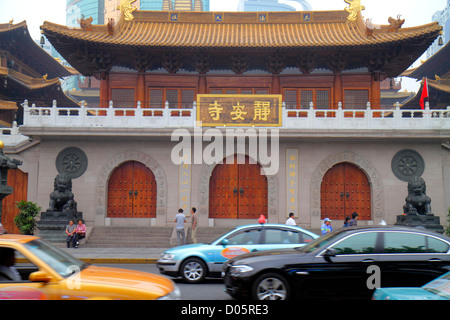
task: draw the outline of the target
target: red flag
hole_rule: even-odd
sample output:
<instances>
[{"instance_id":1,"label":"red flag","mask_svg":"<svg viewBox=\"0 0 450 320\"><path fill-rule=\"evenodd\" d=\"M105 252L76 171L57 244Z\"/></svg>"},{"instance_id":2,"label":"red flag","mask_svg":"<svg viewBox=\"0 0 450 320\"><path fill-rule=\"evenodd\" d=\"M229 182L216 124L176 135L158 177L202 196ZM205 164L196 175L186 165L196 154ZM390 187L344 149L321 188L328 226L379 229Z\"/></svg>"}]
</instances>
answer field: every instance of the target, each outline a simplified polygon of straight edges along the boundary
<instances>
[{"instance_id":1,"label":"red flag","mask_svg":"<svg viewBox=\"0 0 450 320\"><path fill-rule=\"evenodd\" d=\"M429 98L428 85L426 76L424 79L422 91L420 99L420 106L423 110L424 109L425 101L424 103L425 98Z\"/></svg>"}]
</instances>

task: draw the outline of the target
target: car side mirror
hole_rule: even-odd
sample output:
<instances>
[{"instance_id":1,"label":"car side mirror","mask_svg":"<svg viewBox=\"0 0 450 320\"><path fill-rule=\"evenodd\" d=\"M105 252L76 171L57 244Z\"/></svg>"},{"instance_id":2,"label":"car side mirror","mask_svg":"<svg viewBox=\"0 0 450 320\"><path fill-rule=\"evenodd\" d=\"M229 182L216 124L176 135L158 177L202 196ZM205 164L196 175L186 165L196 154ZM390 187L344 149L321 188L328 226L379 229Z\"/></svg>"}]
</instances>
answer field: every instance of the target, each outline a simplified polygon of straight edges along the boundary
<instances>
[{"instance_id":1,"label":"car side mirror","mask_svg":"<svg viewBox=\"0 0 450 320\"><path fill-rule=\"evenodd\" d=\"M331 257L335 257L336 256L336 252L335 249L331 248L328 248L323 255L324 259L328 262L330 263L332 262Z\"/></svg>"},{"instance_id":2,"label":"car side mirror","mask_svg":"<svg viewBox=\"0 0 450 320\"><path fill-rule=\"evenodd\" d=\"M225 246L229 244L229 239L223 239L221 243L224 247Z\"/></svg>"},{"instance_id":3,"label":"car side mirror","mask_svg":"<svg viewBox=\"0 0 450 320\"><path fill-rule=\"evenodd\" d=\"M52 279L52 278L47 272L43 271L38 271L31 273L29 276L29 281L34 282L42 282L47 283L51 281Z\"/></svg>"}]
</instances>

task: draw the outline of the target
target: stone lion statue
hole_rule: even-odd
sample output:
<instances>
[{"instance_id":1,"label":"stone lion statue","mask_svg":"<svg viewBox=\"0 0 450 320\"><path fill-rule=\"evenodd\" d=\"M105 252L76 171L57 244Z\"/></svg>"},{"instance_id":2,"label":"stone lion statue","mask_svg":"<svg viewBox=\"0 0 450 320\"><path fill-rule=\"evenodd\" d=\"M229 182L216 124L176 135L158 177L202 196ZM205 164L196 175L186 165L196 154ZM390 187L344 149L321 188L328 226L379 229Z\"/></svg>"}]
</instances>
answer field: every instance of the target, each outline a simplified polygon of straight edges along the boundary
<instances>
[{"instance_id":1,"label":"stone lion statue","mask_svg":"<svg viewBox=\"0 0 450 320\"><path fill-rule=\"evenodd\" d=\"M58 174L54 180L54 191L50 195L49 211L60 211L73 210L75 213L77 210L77 204L74 200L74 195L72 192L72 181L70 177L66 174Z\"/></svg>"},{"instance_id":2,"label":"stone lion statue","mask_svg":"<svg viewBox=\"0 0 450 320\"><path fill-rule=\"evenodd\" d=\"M431 209L431 198L426 195L426 185L424 179L416 175L412 180L408 182L408 195L405 199L406 203L403 208L405 214L426 215L432 214Z\"/></svg>"}]
</instances>

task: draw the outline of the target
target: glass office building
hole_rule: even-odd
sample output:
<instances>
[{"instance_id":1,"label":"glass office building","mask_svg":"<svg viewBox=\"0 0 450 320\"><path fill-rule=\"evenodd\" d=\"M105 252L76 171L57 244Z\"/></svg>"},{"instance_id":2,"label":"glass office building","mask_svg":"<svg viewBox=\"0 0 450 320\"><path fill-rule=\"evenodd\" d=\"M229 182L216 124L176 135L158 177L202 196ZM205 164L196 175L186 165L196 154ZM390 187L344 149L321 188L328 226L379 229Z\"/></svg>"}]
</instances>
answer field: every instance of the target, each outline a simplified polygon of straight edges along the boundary
<instances>
[{"instance_id":1,"label":"glass office building","mask_svg":"<svg viewBox=\"0 0 450 320\"><path fill-rule=\"evenodd\" d=\"M158 11L163 9L163 4L164 0L140 0L140 10L156 10ZM191 0L192 6L192 10L194 10L196 2L201 2L202 4L202 11L209 11L210 5L210 0ZM171 2L172 6L172 8L176 8L177 3L183 1L175 0L166 0L167 2Z\"/></svg>"},{"instance_id":2,"label":"glass office building","mask_svg":"<svg viewBox=\"0 0 450 320\"><path fill-rule=\"evenodd\" d=\"M240 0L239 5L239 11L245 11L249 12L258 11L308 11L312 10L311 5L305 0L292 0L288 1L278 0Z\"/></svg>"},{"instance_id":3,"label":"glass office building","mask_svg":"<svg viewBox=\"0 0 450 320\"><path fill-rule=\"evenodd\" d=\"M79 27L78 20L84 16L86 18L92 17L93 19L92 24L104 24L104 18L105 0L66 0L66 22L67 26Z\"/></svg>"}]
</instances>

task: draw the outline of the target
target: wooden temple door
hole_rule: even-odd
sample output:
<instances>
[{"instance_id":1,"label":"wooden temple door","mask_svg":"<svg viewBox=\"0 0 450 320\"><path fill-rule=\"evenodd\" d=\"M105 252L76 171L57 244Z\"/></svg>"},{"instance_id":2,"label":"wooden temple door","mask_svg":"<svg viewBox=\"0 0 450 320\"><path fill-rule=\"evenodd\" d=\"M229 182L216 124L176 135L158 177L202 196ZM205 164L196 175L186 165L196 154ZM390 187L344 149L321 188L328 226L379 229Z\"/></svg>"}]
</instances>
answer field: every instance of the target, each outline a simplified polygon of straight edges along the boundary
<instances>
[{"instance_id":1,"label":"wooden temple door","mask_svg":"<svg viewBox=\"0 0 450 320\"><path fill-rule=\"evenodd\" d=\"M19 210L16 206L16 202L22 200L27 201L28 177L28 173L25 173L19 169L9 169L8 172L8 185L13 187L13 193L9 195L2 200L2 213L1 222L5 230L9 233L15 233L17 234L21 232L16 226L14 222L14 218L19 214Z\"/></svg>"},{"instance_id":2,"label":"wooden temple door","mask_svg":"<svg viewBox=\"0 0 450 320\"><path fill-rule=\"evenodd\" d=\"M108 203L107 216L115 218L152 218L156 217L156 201L157 189L155 177L151 170L141 163L134 161L129 161L118 167L111 175L108 186Z\"/></svg>"},{"instance_id":3,"label":"wooden temple door","mask_svg":"<svg viewBox=\"0 0 450 320\"><path fill-rule=\"evenodd\" d=\"M355 166L349 163L340 163L329 169L323 178L321 186L321 219L327 218L338 220L344 220L346 216L350 216L354 211L359 214L358 220L371 220L371 188L367 177L364 172Z\"/></svg>"},{"instance_id":4,"label":"wooden temple door","mask_svg":"<svg viewBox=\"0 0 450 320\"><path fill-rule=\"evenodd\" d=\"M237 164L237 155L234 155L234 164L226 163L217 165L213 171L210 179L209 214L209 218L236 219L258 219L261 213L267 216L267 179L265 175L261 175L261 168L259 164L250 164L247 156L244 164Z\"/></svg>"}]
</instances>

